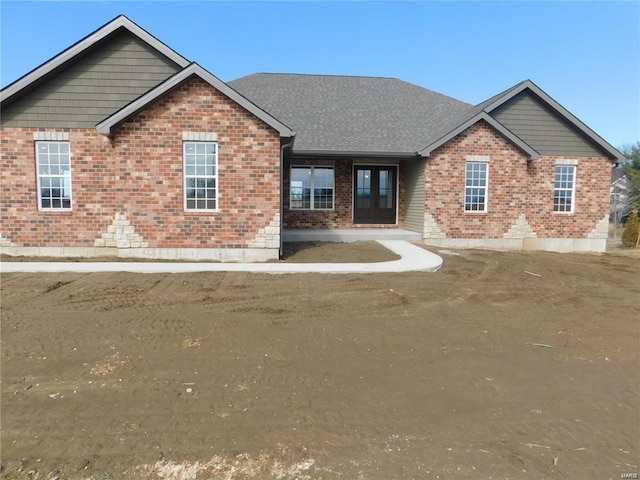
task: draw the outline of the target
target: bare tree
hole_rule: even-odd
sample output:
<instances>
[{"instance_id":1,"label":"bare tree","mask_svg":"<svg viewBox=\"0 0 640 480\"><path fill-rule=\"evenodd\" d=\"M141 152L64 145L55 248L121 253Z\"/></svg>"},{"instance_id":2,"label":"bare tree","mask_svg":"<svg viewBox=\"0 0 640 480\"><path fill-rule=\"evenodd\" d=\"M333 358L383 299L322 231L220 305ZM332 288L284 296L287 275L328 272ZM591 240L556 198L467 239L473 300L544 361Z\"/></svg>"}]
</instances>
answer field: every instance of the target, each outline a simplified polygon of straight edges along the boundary
<instances>
[{"instance_id":1,"label":"bare tree","mask_svg":"<svg viewBox=\"0 0 640 480\"><path fill-rule=\"evenodd\" d=\"M613 239L617 238L617 229L623 220L633 212L634 204L636 197L633 193L629 180L625 175L612 184L610 199L610 216L611 220L614 224L613 235Z\"/></svg>"}]
</instances>

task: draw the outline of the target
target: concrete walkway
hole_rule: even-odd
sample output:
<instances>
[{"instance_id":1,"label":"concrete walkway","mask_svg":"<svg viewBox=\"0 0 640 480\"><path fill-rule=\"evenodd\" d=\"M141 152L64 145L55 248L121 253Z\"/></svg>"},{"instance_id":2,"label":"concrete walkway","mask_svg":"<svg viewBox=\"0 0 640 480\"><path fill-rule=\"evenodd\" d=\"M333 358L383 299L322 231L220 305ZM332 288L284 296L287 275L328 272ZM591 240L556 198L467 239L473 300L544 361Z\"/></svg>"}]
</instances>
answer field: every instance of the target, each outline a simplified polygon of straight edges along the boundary
<instances>
[{"instance_id":1,"label":"concrete walkway","mask_svg":"<svg viewBox=\"0 0 640 480\"><path fill-rule=\"evenodd\" d=\"M406 241L396 240L378 240L380 244L400 256L399 260L375 263L203 263L160 263L138 262L0 262L0 273L13 273L17 272L30 273L55 273L68 272L81 273L104 272L163 273L214 272L246 272L280 274L305 273L328 273L332 274L408 272L415 271L434 272L441 268L443 262L442 258Z\"/></svg>"}]
</instances>

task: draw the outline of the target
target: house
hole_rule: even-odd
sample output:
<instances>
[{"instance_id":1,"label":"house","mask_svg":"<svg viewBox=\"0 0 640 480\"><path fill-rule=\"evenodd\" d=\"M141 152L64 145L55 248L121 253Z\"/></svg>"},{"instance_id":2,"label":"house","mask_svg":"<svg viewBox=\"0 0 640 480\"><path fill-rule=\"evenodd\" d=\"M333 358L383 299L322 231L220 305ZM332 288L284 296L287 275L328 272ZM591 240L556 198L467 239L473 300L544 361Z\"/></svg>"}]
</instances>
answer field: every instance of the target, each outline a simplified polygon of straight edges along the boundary
<instances>
[{"instance_id":1,"label":"house","mask_svg":"<svg viewBox=\"0 0 640 480\"><path fill-rule=\"evenodd\" d=\"M475 106L396 79L321 75L255 74L226 83L187 59L125 17L121 15L1 91L2 203L0 210L0 244L4 253L22 255L104 256L261 261L278 257L284 239L379 238L401 235L436 246L529 249L565 251L604 251L607 234L611 164L624 158L620 153L528 79Z\"/></svg>"}]
</instances>

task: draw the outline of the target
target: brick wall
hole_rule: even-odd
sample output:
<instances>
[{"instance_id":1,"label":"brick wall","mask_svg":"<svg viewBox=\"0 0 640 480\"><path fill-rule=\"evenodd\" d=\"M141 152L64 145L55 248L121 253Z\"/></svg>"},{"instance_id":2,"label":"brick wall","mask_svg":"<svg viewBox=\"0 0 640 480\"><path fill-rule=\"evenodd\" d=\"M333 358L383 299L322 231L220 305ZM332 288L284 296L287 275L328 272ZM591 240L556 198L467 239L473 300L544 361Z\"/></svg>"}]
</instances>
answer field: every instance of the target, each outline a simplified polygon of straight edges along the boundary
<instances>
[{"instance_id":1,"label":"brick wall","mask_svg":"<svg viewBox=\"0 0 640 480\"><path fill-rule=\"evenodd\" d=\"M481 238L500 239L505 237L523 213L531 229L538 238L587 238L598 222L608 215L609 203L609 183L611 164L605 157L582 157L572 156L558 157L544 156L534 161L527 161L527 157L485 123L480 122L465 131L440 148L434 151L426 163L425 188L425 212L432 216L440 232L448 238L477 239ZM490 157L488 179L488 211L484 213L464 212L465 168L467 155L486 155ZM577 159L575 209L574 214L553 213L553 201L556 159Z\"/></svg>"},{"instance_id":2,"label":"brick wall","mask_svg":"<svg viewBox=\"0 0 640 480\"><path fill-rule=\"evenodd\" d=\"M259 235L275 221L279 221L280 139L276 131L201 80L194 78L116 128L112 140L98 134L92 129L68 129L71 153L73 212L38 211L33 133L39 129L3 128L0 133L2 152L2 203L0 209L0 231L5 241L17 246L93 246L114 222L116 214L123 214L137 235L152 248L238 248L251 246ZM214 213L185 212L183 206L182 134L186 132L214 132L218 134L219 211Z\"/></svg>"}]
</instances>

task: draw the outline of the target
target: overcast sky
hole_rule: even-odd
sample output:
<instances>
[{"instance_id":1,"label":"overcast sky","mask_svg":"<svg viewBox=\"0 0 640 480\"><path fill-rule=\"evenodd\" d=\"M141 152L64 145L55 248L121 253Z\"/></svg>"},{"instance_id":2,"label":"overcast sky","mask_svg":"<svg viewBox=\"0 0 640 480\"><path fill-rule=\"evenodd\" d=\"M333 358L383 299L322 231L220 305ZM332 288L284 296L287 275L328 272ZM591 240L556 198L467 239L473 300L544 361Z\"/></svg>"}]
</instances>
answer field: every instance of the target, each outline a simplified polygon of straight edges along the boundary
<instances>
[{"instance_id":1,"label":"overcast sky","mask_svg":"<svg viewBox=\"0 0 640 480\"><path fill-rule=\"evenodd\" d=\"M0 1L1 26L1 87L8 85L122 13L188 59L195 61L225 82L255 72L310 73L395 77L476 105L524 79L530 79L615 147L640 141L640 2L366 2L362 1L342 2L139 2L117 1L83 2Z\"/></svg>"}]
</instances>

